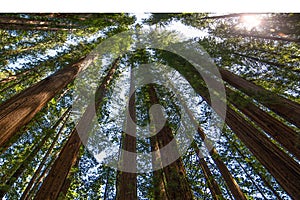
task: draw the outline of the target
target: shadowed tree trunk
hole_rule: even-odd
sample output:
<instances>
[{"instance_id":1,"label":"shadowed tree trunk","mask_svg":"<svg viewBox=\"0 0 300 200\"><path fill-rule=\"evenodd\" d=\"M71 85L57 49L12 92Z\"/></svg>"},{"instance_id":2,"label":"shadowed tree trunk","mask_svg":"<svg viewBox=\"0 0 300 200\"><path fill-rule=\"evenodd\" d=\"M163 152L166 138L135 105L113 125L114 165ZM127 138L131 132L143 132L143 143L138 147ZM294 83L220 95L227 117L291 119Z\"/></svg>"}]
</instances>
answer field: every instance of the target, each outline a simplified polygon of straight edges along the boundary
<instances>
[{"instance_id":1,"label":"shadowed tree trunk","mask_svg":"<svg viewBox=\"0 0 300 200\"><path fill-rule=\"evenodd\" d=\"M80 120L76 126L73 130L67 142L64 146L46 178L37 193L35 199L42 200L53 200L57 199L62 188L64 182L68 175L71 168L76 162L79 150L82 143L85 144L88 139L88 132L93 118L95 113L92 111L99 109L107 91L109 84L112 80L115 73L120 59L116 59L112 65L112 66L105 78L103 79L101 85L97 89L96 94L95 105L90 104L87 108Z\"/></svg>"},{"instance_id":2,"label":"shadowed tree trunk","mask_svg":"<svg viewBox=\"0 0 300 200\"><path fill-rule=\"evenodd\" d=\"M64 68L29 88L24 90L7 101L0 105L0 147L2 147L18 130L29 122L54 96L62 91L70 82L74 80L78 73L84 69L93 59L91 58L82 58L74 64Z\"/></svg>"},{"instance_id":3,"label":"shadowed tree trunk","mask_svg":"<svg viewBox=\"0 0 300 200\"><path fill-rule=\"evenodd\" d=\"M166 182L166 186L167 194L169 199L184 199L188 200L193 199L193 195L190 187L187 181L186 177L186 173L181 159L177 147L176 142L173 135L172 130L167 124L157 133L157 140L159 145L159 149L161 149L165 146L170 144L172 152L166 152L160 151L161 155L161 158L163 166L163 171L165 176ZM148 91L151 105L159 104L159 100L157 96L155 91L154 84L148 84ZM156 110L157 113L154 114L153 119L155 130L159 131L160 126L158 129L157 125L160 124L161 117L163 117L162 110ZM171 162L168 160L175 160L172 158L178 158L176 161L168 165L166 164Z\"/></svg>"},{"instance_id":4,"label":"shadowed tree trunk","mask_svg":"<svg viewBox=\"0 0 300 200\"><path fill-rule=\"evenodd\" d=\"M235 199L241 199L245 200L247 199L243 192L238 185L235 180L232 176L230 172L227 167L221 159L220 156L215 148L213 147L207 142L205 134L201 128L199 126L197 129L198 133L202 139L204 141L207 148L208 149L211 156L218 168L228 187Z\"/></svg>"},{"instance_id":5,"label":"shadowed tree trunk","mask_svg":"<svg viewBox=\"0 0 300 200\"><path fill-rule=\"evenodd\" d=\"M277 95L267 90L248 81L228 71L223 69L219 69L221 74L222 78L231 85L240 90L251 97L255 99L276 113L295 125L300 128L300 105L297 103Z\"/></svg>"},{"instance_id":6,"label":"shadowed tree trunk","mask_svg":"<svg viewBox=\"0 0 300 200\"><path fill-rule=\"evenodd\" d=\"M281 150L274 144L264 135L260 133L257 129L244 119L238 114L230 108L228 106L227 113L226 122L233 131L249 149L255 156L267 169L276 179L281 186L285 189L290 196L296 199L300 199L299 189L300 191L300 168L299 164Z\"/></svg>"},{"instance_id":7,"label":"shadowed tree trunk","mask_svg":"<svg viewBox=\"0 0 300 200\"><path fill-rule=\"evenodd\" d=\"M38 27L51 28L49 27L65 28L72 27L76 27L76 25L69 23L50 21L43 20L33 19L22 18L14 16L6 16L0 15L0 24L5 24L8 26L13 25L17 25L35 28Z\"/></svg>"},{"instance_id":8,"label":"shadowed tree trunk","mask_svg":"<svg viewBox=\"0 0 300 200\"><path fill-rule=\"evenodd\" d=\"M137 181L136 160L136 156L126 156L126 154L121 153L121 158L120 162L121 168L125 169L125 171L119 171L117 178L117 194L116 200L125 200L129 199L133 200L137 199ZM131 70L130 92L131 97L129 100L127 117L126 128L122 135L122 149L129 152L136 153L136 122L135 99L135 90L134 79L135 81L134 75L132 69ZM135 173L127 172L126 171L127 168L130 168L130 170L136 171ZM127 119L131 119L130 121Z\"/></svg>"},{"instance_id":9,"label":"shadowed tree trunk","mask_svg":"<svg viewBox=\"0 0 300 200\"><path fill-rule=\"evenodd\" d=\"M229 98L231 103L252 120L259 126L267 133L271 136L278 142L286 148L286 149L300 160L300 135L295 132L295 131L284 124L264 111L259 108L255 105L249 101L245 100L241 95L235 92L228 88L226 88L226 92Z\"/></svg>"},{"instance_id":10,"label":"shadowed tree trunk","mask_svg":"<svg viewBox=\"0 0 300 200\"><path fill-rule=\"evenodd\" d=\"M243 33L237 33L233 32L229 33L235 36L250 37L264 39L271 40L280 41L291 42L300 43L300 40L298 39L289 38L279 37L269 36L265 35L261 35L257 34L258 35L253 34Z\"/></svg>"},{"instance_id":11,"label":"shadowed tree trunk","mask_svg":"<svg viewBox=\"0 0 300 200\"><path fill-rule=\"evenodd\" d=\"M226 183L226 184L231 192L235 199L241 199L246 200L246 197L241 189L232 176L230 172L227 167L221 159L216 149L212 146L209 143L204 132L198 124L198 123L190 110L187 106L185 102L181 99L179 94L179 99L181 103L191 122L194 126L201 138L204 142L212 158L219 169ZM204 158L196 143L192 143L193 147L199 159L200 165L204 172L204 174L208 183L210 187L211 192L214 199L218 199L222 198L222 194L217 184L213 178ZM170 87L172 87L175 92L176 90L171 82Z\"/></svg>"}]
</instances>

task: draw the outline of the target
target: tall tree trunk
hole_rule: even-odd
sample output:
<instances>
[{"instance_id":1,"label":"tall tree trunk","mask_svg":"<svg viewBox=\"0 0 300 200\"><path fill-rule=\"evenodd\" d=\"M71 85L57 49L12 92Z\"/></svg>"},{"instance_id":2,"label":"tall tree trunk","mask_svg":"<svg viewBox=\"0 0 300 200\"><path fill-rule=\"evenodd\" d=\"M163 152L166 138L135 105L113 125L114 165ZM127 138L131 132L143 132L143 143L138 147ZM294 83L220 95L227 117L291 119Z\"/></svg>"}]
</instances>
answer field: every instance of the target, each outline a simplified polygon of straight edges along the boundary
<instances>
[{"instance_id":1,"label":"tall tree trunk","mask_svg":"<svg viewBox=\"0 0 300 200\"><path fill-rule=\"evenodd\" d=\"M273 66L277 68L284 68L291 71L298 73L300 72L291 68L288 68L286 64L283 64L279 63L266 60L263 60L256 57L251 56L238 53L234 52L232 54L242 57L250 59L258 62L267 64Z\"/></svg>"},{"instance_id":2,"label":"tall tree trunk","mask_svg":"<svg viewBox=\"0 0 300 200\"><path fill-rule=\"evenodd\" d=\"M179 98L180 102L192 123L197 130L197 131L201 138L205 143L210 154L215 163L219 169L228 187L235 199L239 199L246 200L246 197L239 186L234 179L231 174L227 167L221 159L216 149L210 145L203 130L201 128L190 110L185 103L179 96ZM204 157L198 148L196 143L192 143L193 147L199 159L200 164L206 178L210 187L210 189L214 199L219 199L223 196L218 186L214 180L212 179L212 175L204 159ZM170 83L170 87L175 91L176 91L175 86L174 88L173 83Z\"/></svg>"},{"instance_id":3,"label":"tall tree trunk","mask_svg":"<svg viewBox=\"0 0 300 200\"><path fill-rule=\"evenodd\" d=\"M186 178L186 173L181 159L177 148L176 141L174 141L172 130L167 124L157 134L157 138L160 149L169 144L172 150L172 155L166 154L161 150L161 158L163 166L163 171L165 175L167 192L169 199L187 199L185 200L193 199L193 195L190 187ZM149 84L148 91L151 105L159 104L159 100L156 94L156 92L153 84ZM162 117L163 115L161 110L157 112L153 118L155 127L161 119L155 119L159 117L158 116ZM169 159L173 159L174 158L178 158L176 161L166 166L166 163L169 163ZM155 128L157 131L158 129L156 126ZM169 142L171 142L173 139L172 143Z\"/></svg>"},{"instance_id":4,"label":"tall tree trunk","mask_svg":"<svg viewBox=\"0 0 300 200\"><path fill-rule=\"evenodd\" d=\"M168 195L167 195L165 183L164 178L164 173L162 169L161 156L159 150L159 145L156 136L152 136L150 139L151 148L151 152L156 152L152 154L152 158L153 174L153 189L154 199L157 200L168 200ZM156 170L153 169L158 169Z\"/></svg>"},{"instance_id":5,"label":"tall tree trunk","mask_svg":"<svg viewBox=\"0 0 300 200\"><path fill-rule=\"evenodd\" d=\"M137 200L137 179L136 160L136 156L126 156L126 153L124 154L121 153L120 161L121 169L118 174L117 179L118 184L117 191L116 199L119 200L128 200L126 199ZM130 90L129 95L132 94L129 100L128 108L129 112L126 117L127 119L125 132L123 132L122 137L122 149L129 152L136 153L136 121L135 98L135 88L134 79L135 81L134 74L131 68L131 73ZM134 173L122 171L122 167L125 171L129 167L136 172ZM132 120L127 120L130 119Z\"/></svg>"},{"instance_id":6,"label":"tall tree trunk","mask_svg":"<svg viewBox=\"0 0 300 200\"><path fill-rule=\"evenodd\" d=\"M89 128L95 113L93 111L99 109L107 91L109 84L112 80L115 73L120 59L116 59L113 63L111 68L99 87L97 89L96 94L95 105L90 104L87 108L82 117L76 126L73 130L67 142L61 151L58 157L52 167L46 178L37 193L35 199L42 200L53 200L57 199L62 188L64 182L68 175L71 168L76 162L79 150L82 143L85 144L88 139L88 134Z\"/></svg>"},{"instance_id":7,"label":"tall tree trunk","mask_svg":"<svg viewBox=\"0 0 300 200\"><path fill-rule=\"evenodd\" d=\"M78 30L75 28L57 27L37 26L32 26L20 24L12 24L0 23L0 29L5 30L28 30L45 31L71 31Z\"/></svg>"},{"instance_id":8,"label":"tall tree trunk","mask_svg":"<svg viewBox=\"0 0 300 200\"><path fill-rule=\"evenodd\" d=\"M59 198L66 199L66 196L68 192L70 186L72 182L72 179L76 171L70 171L63 184L60 190L59 194ZM75 163L72 167L74 168L78 167L79 161L79 159L77 155Z\"/></svg>"},{"instance_id":9,"label":"tall tree trunk","mask_svg":"<svg viewBox=\"0 0 300 200\"><path fill-rule=\"evenodd\" d=\"M55 161L55 160L58 156L60 152L56 152L52 157L52 159L45 168L42 172L36 179L32 187L28 193L27 198L26 196L25 200L29 200L33 199L33 197L37 190L40 185L46 176L49 171L50 171L51 167Z\"/></svg>"},{"instance_id":10,"label":"tall tree trunk","mask_svg":"<svg viewBox=\"0 0 300 200\"><path fill-rule=\"evenodd\" d=\"M227 106L227 115L225 121L232 130L241 140L253 154L267 169L274 177L286 192L292 197L296 199L300 198L299 194L300 188L300 169L299 164L281 150L264 135L259 130L254 127L236 112ZM245 80L225 70L220 69L221 74L226 81L228 80L233 85L253 96L258 93L263 95L264 98L268 98L272 103L268 103L268 101L262 100L261 101L273 109L283 114L288 118L293 116L295 122L299 121L300 115L294 114L300 111L300 109L296 109L299 105L281 97L277 96L272 93ZM198 94L204 98L207 103L211 105L208 91L199 81L201 77L198 71L195 69L188 62L184 62L179 58L173 57L167 61L184 76ZM217 113L223 116L223 112L218 108L214 108ZM287 109L289 113L288 113L283 109ZM282 103L274 103L278 101ZM272 95L271 100L269 95ZM178 64L183 64L183 66Z\"/></svg>"},{"instance_id":11,"label":"tall tree trunk","mask_svg":"<svg viewBox=\"0 0 300 200\"><path fill-rule=\"evenodd\" d=\"M7 101L0 105L0 148L22 127L30 122L31 119L51 100L54 96L62 91L70 82L74 80L78 73L84 69L93 59L91 58L82 58L76 63L62 69L50 76L29 88L24 90Z\"/></svg>"},{"instance_id":12,"label":"tall tree trunk","mask_svg":"<svg viewBox=\"0 0 300 200\"><path fill-rule=\"evenodd\" d=\"M219 69L221 74L222 78L231 85L245 93L251 97L254 98L267 107L272 110L276 113L295 125L300 128L300 105L297 103L290 100L277 95L267 90L248 81L224 69Z\"/></svg>"},{"instance_id":13,"label":"tall tree trunk","mask_svg":"<svg viewBox=\"0 0 300 200\"><path fill-rule=\"evenodd\" d=\"M30 181L26 187L26 188L21 197L20 200L22 200L26 199L30 191L30 190L37 178L45 164L49 156L53 150L54 147L57 142L58 139L61 134L70 115L68 115L64 121L64 124L63 124L58 132L55 137L54 137L52 142L50 146L44 156L38 167ZM70 109L69 109L64 113L69 113Z\"/></svg>"},{"instance_id":14,"label":"tall tree trunk","mask_svg":"<svg viewBox=\"0 0 300 200\"><path fill-rule=\"evenodd\" d=\"M226 122L234 132L249 149L254 155L267 169L276 179L281 186L285 189L290 196L296 199L300 198L299 190L300 192L300 168L299 164L286 154L274 144L264 135L259 132L259 131L232 109L228 107L227 112Z\"/></svg>"},{"instance_id":15,"label":"tall tree trunk","mask_svg":"<svg viewBox=\"0 0 300 200\"><path fill-rule=\"evenodd\" d=\"M205 144L207 147L212 158L219 169L228 187L235 199L241 199L246 200L247 198L246 197L235 180L232 176L230 172L227 167L221 159L220 156L215 148L213 147L207 142L205 134L202 129L198 126L197 131L200 136L205 143Z\"/></svg>"},{"instance_id":16,"label":"tall tree trunk","mask_svg":"<svg viewBox=\"0 0 300 200\"><path fill-rule=\"evenodd\" d=\"M268 199L265 195L264 193L256 183L255 179L254 181L253 179L249 173L248 174L248 170L243 167L241 163L236 160L238 164L243 170L246 175L246 176L252 183L262 196L265 200L269 200Z\"/></svg>"},{"instance_id":17,"label":"tall tree trunk","mask_svg":"<svg viewBox=\"0 0 300 200\"><path fill-rule=\"evenodd\" d=\"M15 171L9 179L5 181L6 186L10 188L13 184L22 174L26 169L28 167L30 160L31 162L38 152L43 146L51 136L52 131L51 133L48 129L48 132L44 137L37 145L32 151L31 150L28 156L27 156L19 167L15 169ZM70 111L71 107L59 118L59 119L56 123L56 124L50 129L55 130L63 120L69 111ZM7 191L1 190L0 191L0 198L1 200L4 196L6 192Z\"/></svg>"},{"instance_id":18,"label":"tall tree trunk","mask_svg":"<svg viewBox=\"0 0 300 200\"><path fill-rule=\"evenodd\" d=\"M204 158L204 157L200 151L196 143L195 143L193 144L192 144L198 158L200 166L202 170L207 183L208 183L209 188L211 192L212 196L214 200L219 200L224 199L224 198L218 184L217 183L214 178Z\"/></svg>"},{"instance_id":19,"label":"tall tree trunk","mask_svg":"<svg viewBox=\"0 0 300 200\"><path fill-rule=\"evenodd\" d=\"M278 193L274 188L274 187L270 185L270 184L256 167L254 167L254 166L251 162L247 161L248 159L246 157L240 150L232 140L231 142L231 139L227 136L229 135L224 134L224 135L229 143L231 145L232 145L239 154L255 172L257 174L258 174L261 179L268 188L270 190L271 190L278 200L282 200L282 199Z\"/></svg>"},{"instance_id":20,"label":"tall tree trunk","mask_svg":"<svg viewBox=\"0 0 300 200\"><path fill-rule=\"evenodd\" d=\"M239 94L228 88L226 88L226 93L229 98L231 103L252 120L259 126L267 133L271 136L291 153L295 156L300 160L300 135L295 132L295 131L267 113L256 106L252 103L246 100Z\"/></svg>"}]
</instances>

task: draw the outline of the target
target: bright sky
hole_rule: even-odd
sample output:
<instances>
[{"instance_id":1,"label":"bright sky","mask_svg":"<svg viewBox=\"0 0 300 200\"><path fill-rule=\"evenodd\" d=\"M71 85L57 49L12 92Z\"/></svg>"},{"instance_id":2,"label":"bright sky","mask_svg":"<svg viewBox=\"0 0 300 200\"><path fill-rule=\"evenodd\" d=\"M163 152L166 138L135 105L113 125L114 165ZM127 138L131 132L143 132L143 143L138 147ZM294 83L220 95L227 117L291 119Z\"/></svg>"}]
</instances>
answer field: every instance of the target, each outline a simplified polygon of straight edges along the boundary
<instances>
[{"instance_id":1,"label":"bright sky","mask_svg":"<svg viewBox=\"0 0 300 200\"><path fill-rule=\"evenodd\" d=\"M184 35L185 37L190 38L199 37L203 37L207 35L208 34L203 31L200 31L200 30L193 27L187 26L183 24L182 23L177 21L178 22L173 22L169 25L165 27L167 30L171 31L175 30L180 33ZM134 14L137 18L137 23L141 23L143 18L147 18L151 15L148 13L134 13L133 16Z\"/></svg>"}]
</instances>

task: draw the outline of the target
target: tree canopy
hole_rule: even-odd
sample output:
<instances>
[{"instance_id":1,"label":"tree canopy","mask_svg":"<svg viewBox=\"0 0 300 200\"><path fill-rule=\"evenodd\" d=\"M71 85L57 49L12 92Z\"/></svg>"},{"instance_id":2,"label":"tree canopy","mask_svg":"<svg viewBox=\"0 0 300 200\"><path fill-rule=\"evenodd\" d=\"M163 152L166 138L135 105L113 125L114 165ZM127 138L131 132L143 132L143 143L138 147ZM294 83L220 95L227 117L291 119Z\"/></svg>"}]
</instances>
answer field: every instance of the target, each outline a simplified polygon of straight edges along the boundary
<instances>
[{"instance_id":1,"label":"tree canopy","mask_svg":"<svg viewBox=\"0 0 300 200\"><path fill-rule=\"evenodd\" d=\"M292 13L233 13L225 14L201 13L152 13L140 20L135 14L123 13L24 13L1 13L0 19L0 199L36 199L46 200L59 199L116 199L120 200L137 199L215 199L300 199L300 15ZM189 32L182 32L182 26L199 33L199 37L189 37Z\"/></svg>"}]
</instances>

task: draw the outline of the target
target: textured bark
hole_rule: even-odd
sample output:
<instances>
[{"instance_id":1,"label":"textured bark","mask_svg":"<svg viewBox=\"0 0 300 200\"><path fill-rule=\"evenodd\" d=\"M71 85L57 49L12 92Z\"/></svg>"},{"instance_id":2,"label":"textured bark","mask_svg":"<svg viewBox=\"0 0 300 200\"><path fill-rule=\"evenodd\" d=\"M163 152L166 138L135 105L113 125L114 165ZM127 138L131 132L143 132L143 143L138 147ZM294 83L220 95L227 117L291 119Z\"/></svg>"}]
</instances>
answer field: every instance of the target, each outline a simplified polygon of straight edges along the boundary
<instances>
[{"instance_id":1,"label":"textured bark","mask_svg":"<svg viewBox=\"0 0 300 200\"><path fill-rule=\"evenodd\" d=\"M52 167L50 171L36 195L35 199L42 200L54 200L58 198L59 194L72 166L75 164L81 144L85 144L88 139L88 133L92 119L94 118L94 109L98 110L104 98L108 88L109 84L112 80L119 62L119 58L113 63L111 68L99 87L97 89L96 94L95 105L90 104L87 108L82 117L76 126L73 130L67 142L61 151L58 157Z\"/></svg>"},{"instance_id":2,"label":"textured bark","mask_svg":"<svg viewBox=\"0 0 300 200\"><path fill-rule=\"evenodd\" d=\"M32 118L56 95L62 91L64 87L68 85L86 65L86 64L93 59L87 59L87 63L83 58L76 63L62 69L50 76L29 88L24 90L7 101L0 105L0 147L2 147L20 128L29 123Z\"/></svg>"},{"instance_id":3,"label":"textured bark","mask_svg":"<svg viewBox=\"0 0 300 200\"><path fill-rule=\"evenodd\" d=\"M207 182L213 198L215 200L224 199L224 198L220 189L211 172L204 158L204 155L203 155L195 142L193 142L192 145L193 148L196 153L197 157L198 157L199 163L205 177L206 181ZM196 129L200 129L198 123L190 110L187 106L184 100L179 96L178 96L180 103L183 108L187 114L188 114L189 118ZM170 82L169 85L173 91L176 91L175 86L174 88L173 83ZM202 136L204 136L204 132L202 130ZM240 191L240 187L236 188ZM191 135L190 137L192 139L193 139Z\"/></svg>"},{"instance_id":4,"label":"textured bark","mask_svg":"<svg viewBox=\"0 0 300 200\"><path fill-rule=\"evenodd\" d=\"M136 153L136 121L135 98L135 92L134 78L133 71L131 70L130 93L132 95L129 101L128 108L129 112L127 118L127 119L131 118L133 123L132 123L127 120L126 129L122 136L122 148L126 151ZM119 171L117 178L118 185L117 190L116 200L125 200L129 199L133 200L137 199L137 173L133 173L124 171ZM128 167L133 168L132 170L136 171L136 157L128 156L121 154L121 159L120 161L121 169L127 169Z\"/></svg>"},{"instance_id":5,"label":"textured bark","mask_svg":"<svg viewBox=\"0 0 300 200\"><path fill-rule=\"evenodd\" d=\"M300 168L299 164L286 154L268 139L265 135L261 134L258 130L234 111L228 107L227 112L226 122L234 132L249 149L254 155L266 168L276 179L278 182L290 196L296 199L300 199Z\"/></svg>"},{"instance_id":6,"label":"textured bark","mask_svg":"<svg viewBox=\"0 0 300 200\"><path fill-rule=\"evenodd\" d=\"M243 97L237 93L226 87L226 92L229 98L231 103L252 120L266 132L284 147L291 153L300 160L300 135L292 129L281 122L256 106L253 103L245 101Z\"/></svg>"},{"instance_id":7,"label":"textured bark","mask_svg":"<svg viewBox=\"0 0 300 200\"><path fill-rule=\"evenodd\" d=\"M300 105L297 103L277 95L267 90L248 81L224 69L220 69L220 73L221 73L223 79L231 85L245 93L251 97L254 98L261 103L279 115L295 125L300 128Z\"/></svg>"},{"instance_id":8,"label":"textured bark","mask_svg":"<svg viewBox=\"0 0 300 200\"><path fill-rule=\"evenodd\" d=\"M59 193L59 198L67 199L66 198L66 196L68 192L70 186L72 182L72 179L75 173L75 171L71 171L71 173L70 171L62 186ZM79 159L77 155L76 159L74 166L71 167L78 167L79 161Z\"/></svg>"},{"instance_id":9,"label":"textured bark","mask_svg":"<svg viewBox=\"0 0 300 200\"><path fill-rule=\"evenodd\" d=\"M165 154L162 150L161 153L161 158L163 166L163 171L165 176L166 182L166 186L167 194L169 199L184 199L188 200L193 199L193 195L190 187L186 178L186 173L181 159L178 151L176 143L173 139L174 139L173 134L171 128L166 124L157 134L157 139L160 149L167 145L170 145L172 153ZM159 104L159 101L153 84L149 84L148 91L150 98L150 102L152 105ZM154 126L160 123L155 120L161 120L154 117ZM174 158L178 158L176 161L168 165L166 164L171 162L168 160L174 160ZM157 116L163 116L162 113ZM155 127L156 131L159 129ZM170 142L173 140L172 144Z\"/></svg>"}]
</instances>

